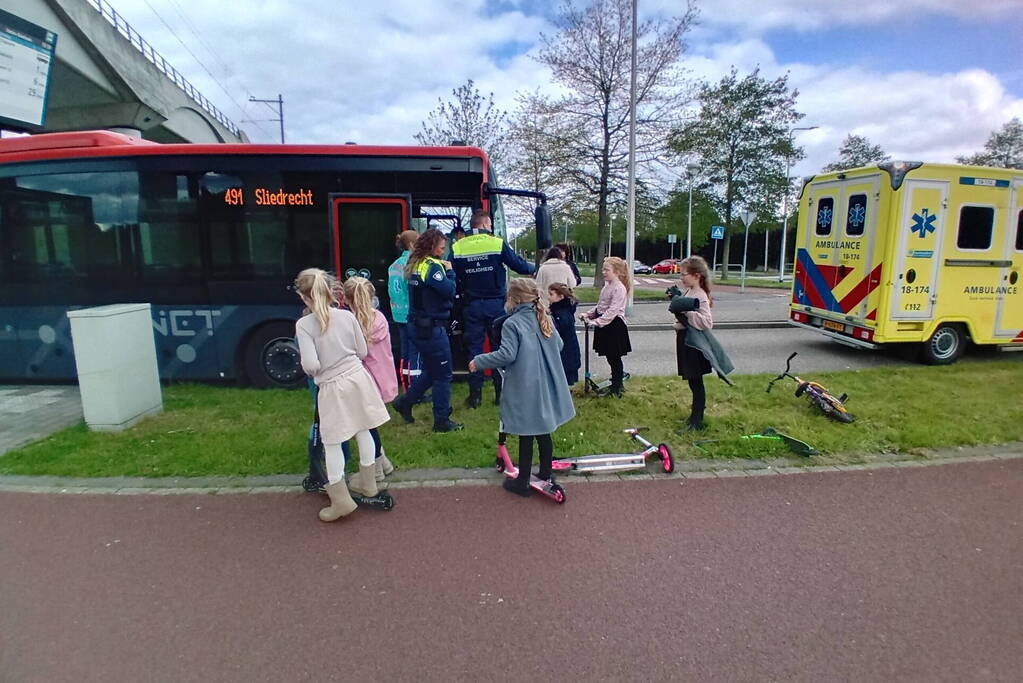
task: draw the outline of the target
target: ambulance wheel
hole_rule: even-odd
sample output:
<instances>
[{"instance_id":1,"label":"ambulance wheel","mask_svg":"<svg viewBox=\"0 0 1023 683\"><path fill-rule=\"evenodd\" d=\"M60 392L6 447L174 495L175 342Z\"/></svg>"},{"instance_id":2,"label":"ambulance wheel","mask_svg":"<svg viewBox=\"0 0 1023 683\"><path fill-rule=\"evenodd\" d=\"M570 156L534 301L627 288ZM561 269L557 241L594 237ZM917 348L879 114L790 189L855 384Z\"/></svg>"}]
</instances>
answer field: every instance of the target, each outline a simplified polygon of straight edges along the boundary
<instances>
[{"instance_id":1,"label":"ambulance wheel","mask_svg":"<svg viewBox=\"0 0 1023 683\"><path fill-rule=\"evenodd\" d=\"M965 330L961 324L942 324L935 331L930 340L921 345L921 359L925 364L934 365L952 364L963 354L966 342Z\"/></svg>"}]
</instances>

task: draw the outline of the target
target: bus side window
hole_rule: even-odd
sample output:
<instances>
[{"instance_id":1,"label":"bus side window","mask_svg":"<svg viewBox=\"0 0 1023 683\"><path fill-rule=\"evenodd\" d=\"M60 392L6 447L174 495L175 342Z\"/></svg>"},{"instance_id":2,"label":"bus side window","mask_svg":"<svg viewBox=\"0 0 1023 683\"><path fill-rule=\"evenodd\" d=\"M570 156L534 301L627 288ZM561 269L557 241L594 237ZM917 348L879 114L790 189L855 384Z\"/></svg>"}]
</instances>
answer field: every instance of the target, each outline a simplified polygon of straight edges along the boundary
<instances>
[{"instance_id":1,"label":"bus side window","mask_svg":"<svg viewBox=\"0 0 1023 683\"><path fill-rule=\"evenodd\" d=\"M973 206L967 205L961 207L957 235L957 248L965 250L986 250L991 247L994 218L994 208L989 206Z\"/></svg>"}]
</instances>

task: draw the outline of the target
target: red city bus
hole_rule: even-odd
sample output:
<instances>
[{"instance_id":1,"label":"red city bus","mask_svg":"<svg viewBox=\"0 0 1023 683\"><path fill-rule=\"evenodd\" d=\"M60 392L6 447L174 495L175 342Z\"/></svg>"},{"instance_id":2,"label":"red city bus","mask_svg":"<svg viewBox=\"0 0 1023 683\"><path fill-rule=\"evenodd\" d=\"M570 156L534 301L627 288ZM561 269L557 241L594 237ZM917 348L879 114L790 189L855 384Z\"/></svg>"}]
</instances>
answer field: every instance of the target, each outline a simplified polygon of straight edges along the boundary
<instances>
[{"instance_id":1,"label":"red city bus","mask_svg":"<svg viewBox=\"0 0 1023 683\"><path fill-rule=\"evenodd\" d=\"M483 208L490 212L497 236L506 232L501 194L543 197L534 193L498 189L485 151L469 146L421 147L212 144L159 144L105 131L45 134L0 140L0 379L73 380L76 376L67 310L115 303L150 302L161 378L184 380L237 379L258 387L297 386L305 382L292 339L299 306L287 286L301 269L315 265L347 277L358 273L374 281L383 313L388 314L387 267L396 258L395 235L404 229L424 230L430 219ZM543 204L537 211L539 246L549 245L549 217Z\"/></svg>"}]
</instances>

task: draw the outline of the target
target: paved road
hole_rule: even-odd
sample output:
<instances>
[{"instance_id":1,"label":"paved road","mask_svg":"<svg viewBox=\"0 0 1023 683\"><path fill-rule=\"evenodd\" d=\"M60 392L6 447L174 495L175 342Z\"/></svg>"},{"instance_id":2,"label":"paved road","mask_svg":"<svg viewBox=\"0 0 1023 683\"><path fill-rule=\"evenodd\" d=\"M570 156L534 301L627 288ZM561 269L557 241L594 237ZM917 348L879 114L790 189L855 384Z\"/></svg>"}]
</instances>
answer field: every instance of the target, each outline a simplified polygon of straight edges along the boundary
<instances>
[{"instance_id":1,"label":"paved road","mask_svg":"<svg viewBox=\"0 0 1023 683\"><path fill-rule=\"evenodd\" d=\"M895 349L875 351L854 349L831 341L819 334L812 331L789 327L773 329L716 330L715 334L731 358L738 374L769 372L780 372L784 367L785 360L792 351L800 353L793 363L795 372L808 375L815 372L889 366L918 364L903 352ZM633 350L624 360L626 370L636 375L674 375L676 371L673 330L629 331ZM1023 362L1023 352L971 351L957 362L964 363L1014 359ZM608 375L608 367L605 361L591 352L591 371L600 378ZM579 339L583 344L583 336L580 332Z\"/></svg>"},{"instance_id":2,"label":"paved road","mask_svg":"<svg viewBox=\"0 0 1023 683\"><path fill-rule=\"evenodd\" d=\"M319 499L304 493L215 496L65 496L0 493L0 676L4 681L98 681L517 680L928 681L1016 681L1023 666L1023 459L917 468L782 476L589 484L567 482L569 503L515 499L493 486L400 491L392 513L366 511L333 526L315 520Z\"/></svg>"}]
</instances>

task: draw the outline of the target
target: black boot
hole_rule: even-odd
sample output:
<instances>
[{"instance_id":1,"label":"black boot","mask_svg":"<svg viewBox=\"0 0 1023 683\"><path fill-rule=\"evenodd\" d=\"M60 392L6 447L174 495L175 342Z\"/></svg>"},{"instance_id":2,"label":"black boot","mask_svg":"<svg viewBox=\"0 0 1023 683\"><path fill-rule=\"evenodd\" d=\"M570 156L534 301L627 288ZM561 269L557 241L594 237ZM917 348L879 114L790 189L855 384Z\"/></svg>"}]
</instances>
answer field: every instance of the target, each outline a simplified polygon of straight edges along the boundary
<instances>
[{"instance_id":1,"label":"black boot","mask_svg":"<svg viewBox=\"0 0 1023 683\"><path fill-rule=\"evenodd\" d=\"M501 400L503 384L503 380L499 378L495 380L494 384L495 394L494 405L499 406Z\"/></svg>"},{"instance_id":2,"label":"black boot","mask_svg":"<svg viewBox=\"0 0 1023 683\"><path fill-rule=\"evenodd\" d=\"M522 482L517 478L506 478L503 483L503 488L508 491L523 497L530 497L533 493L532 489L527 482Z\"/></svg>"},{"instance_id":3,"label":"black boot","mask_svg":"<svg viewBox=\"0 0 1023 683\"><path fill-rule=\"evenodd\" d=\"M471 409L475 409L480 407L482 400L482 387L471 387L469 395L465 402L466 406Z\"/></svg>"},{"instance_id":4,"label":"black boot","mask_svg":"<svg viewBox=\"0 0 1023 683\"><path fill-rule=\"evenodd\" d=\"M448 418L441 422L435 422L433 426L433 431L440 433L459 431L463 429L464 425L453 421Z\"/></svg>"},{"instance_id":5,"label":"black boot","mask_svg":"<svg viewBox=\"0 0 1023 683\"><path fill-rule=\"evenodd\" d=\"M617 382L613 382L610 387L607 395L617 398L623 398L624 394L624 387L623 382L619 381Z\"/></svg>"},{"instance_id":6,"label":"black boot","mask_svg":"<svg viewBox=\"0 0 1023 683\"><path fill-rule=\"evenodd\" d=\"M404 397L396 399L392 402L392 406L399 415L403 418L406 423L413 423L415 419L412 412L412 406L406 403Z\"/></svg>"},{"instance_id":7,"label":"black boot","mask_svg":"<svg viewBox=\"0 0 1023 683\"><path fill-rule=\"evenodd\" d=\"M686 423L686 431L701 431L706 428L703 417L703 410L693 410Z\"/></svg>"}]
</instances>

